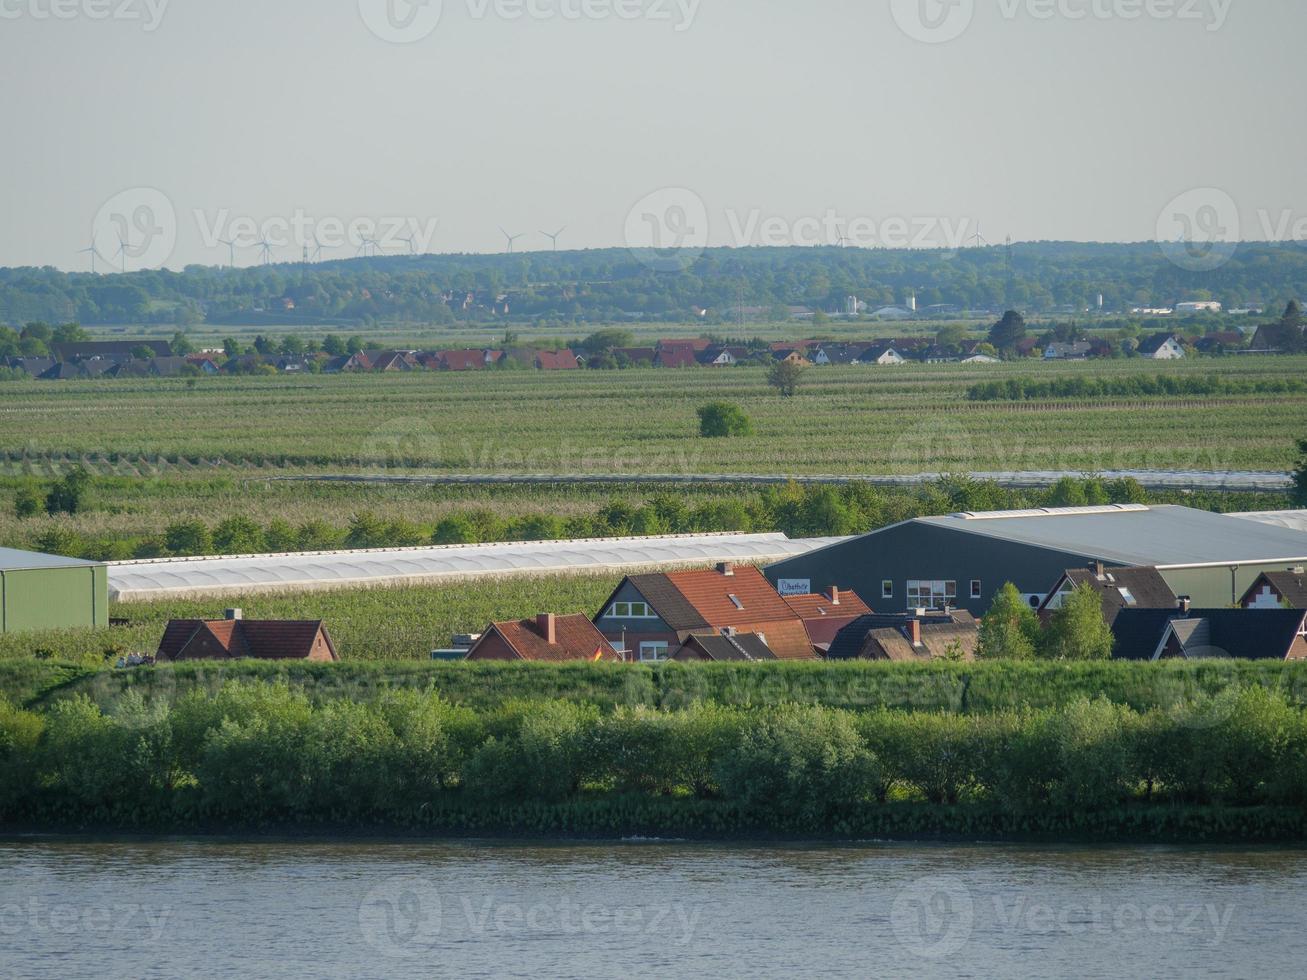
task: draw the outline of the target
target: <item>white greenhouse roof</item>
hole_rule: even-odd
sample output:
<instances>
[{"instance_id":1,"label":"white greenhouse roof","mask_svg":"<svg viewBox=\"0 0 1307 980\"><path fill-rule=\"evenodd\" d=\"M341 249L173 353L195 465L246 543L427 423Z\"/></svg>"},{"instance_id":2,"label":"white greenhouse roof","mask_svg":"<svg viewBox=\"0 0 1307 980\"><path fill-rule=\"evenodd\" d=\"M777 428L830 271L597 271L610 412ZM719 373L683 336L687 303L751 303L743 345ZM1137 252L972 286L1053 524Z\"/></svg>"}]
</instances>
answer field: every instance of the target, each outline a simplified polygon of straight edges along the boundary
<instances>
[{"instance_id":1,"label":"white greenhouse roof","mask_svg":"<svg viewBox=\"0 0 1307 980\"><path fill-rule=\"evenodd\" d=\"M1307 510L1286 510L1284 511L1254 512L1229 514L1229 516L1277 527L1307 532Z\"/></svg>"},{"instance_id":2,"label":"white greenhouse roof","mask_svg":"<svg viewBox=\"0 0 1307 980\"><path fill-rule=\"evenodd\" d=\"M165 559L109 563L109 597L119 601L145 601L170 598L202 598L276 591L300 591L357 586L394 586L467 579L546 574L620 574L726 562L767 563L801 555L845 540L836 538L793 540L782 534L711 534L674 536L452 546L278 555Z\"/></svg>"}]
</instances>

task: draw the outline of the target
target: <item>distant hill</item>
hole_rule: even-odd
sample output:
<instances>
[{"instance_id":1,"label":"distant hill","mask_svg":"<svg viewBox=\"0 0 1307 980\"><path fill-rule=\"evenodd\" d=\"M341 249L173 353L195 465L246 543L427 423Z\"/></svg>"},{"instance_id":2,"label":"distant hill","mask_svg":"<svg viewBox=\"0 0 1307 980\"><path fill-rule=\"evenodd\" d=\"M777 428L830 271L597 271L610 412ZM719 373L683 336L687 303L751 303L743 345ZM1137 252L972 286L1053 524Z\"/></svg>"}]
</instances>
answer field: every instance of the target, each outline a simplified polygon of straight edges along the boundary
<instances>
[{"instance_id":1,"label":"distant hill","mask_svg":"<svg viewBox=\"0 0 1307 980\"><path fill-rule=\"evenodd\" d=\"M680 322L700 317L710 322L730 321L741 303L753 318L784 319L792 306L827 312L843 311L850 295L874 308L905 303L915 289L920 308L990 312L1013 307L1034 315L1091 309L1101 292L1108 310L1161 306L1209 295L1230 307L1257 302L1273 308L1294 297L1307 297L1307 248L1294 244L1244 244L1216 271L1191 272L1170 261L1159 245L1048 242L947 251L804 248L715 249L668 258L618 249L490 255L432 255L359 258L308 265L286 264L238 269L192 266L182 271L150 271L98 276L46 268L0 268L0 323L19 325L30 321L100 323L244 323L257 324L409 322L613 322L625 319Z\"/></svg>"}]
</instances>

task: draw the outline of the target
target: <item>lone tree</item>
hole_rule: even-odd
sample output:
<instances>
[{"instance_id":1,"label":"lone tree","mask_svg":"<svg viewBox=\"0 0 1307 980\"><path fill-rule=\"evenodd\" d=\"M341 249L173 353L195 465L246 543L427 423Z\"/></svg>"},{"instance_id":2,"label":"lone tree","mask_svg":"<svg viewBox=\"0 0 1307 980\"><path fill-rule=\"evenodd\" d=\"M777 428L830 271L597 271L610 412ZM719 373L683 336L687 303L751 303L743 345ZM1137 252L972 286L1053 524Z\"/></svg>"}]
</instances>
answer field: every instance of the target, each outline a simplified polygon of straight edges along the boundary
<instances>
[{"instance_id":1,"label":"lone tree","mask_svg":"<svg viewBox=\"0 0 1307 980\"><path fill-rule=\"evenodd\" d=\"M1027 336L1027 330L1026 323L1022 315L1017 311L1009 310L1003 315L1002 319L992 326L989 333L989 341L997 350L1007 353L1015 351L1019 342Z\"/></svg>"},{"instance_id":2,"label":"lone tree","mask_svg":"<svg viewBox=\"0 0 1307 980\"><path fill-rule=\"evenodd\" d=\"M83 468L79 466L69 472L65 477L54 484L45 498L45 508L48 515L53 516L60 514L75 514L83 509L86 495L92 480L91 475Z\"/></svg>"},{"instance_id":3,"label":"lone tree","mask_svg":"<svg viewBox=\"0 0 1307 980\"><path fill-rule=\"evenodd\" d=\"M753 430L750 420L738 406L724 402L714 402L700 408L697 413L700 421L700 434L706 438L724 438L751 435Z\"/></svg>"},{"instance_id":4,"label":"lone tree","mask_svg":"<svg viewBox=\"0 0 1307 980\"><path fill-rule=\"evenodd\" d=\"M1109 660L1114 646L1114 636L1103 615L1101 598L1093 586L1086 584L1077 588L1065 597L1062 607L1054 613L1044 638L1044 655L1047 659L1062 660Z\"/></svg>"},{"instance_id":5,"label":"lone tree","mask_svg":"<svg viewBox=\"0 0 1307 980\"><path fill-rule=\"evenodd\" d=\"M1031 660L1036 659L1041 627L1036 614L1022 597L1015 585L1009 582L997 594L989 612L982 620L979 631L979 644L977 655L980 659Z\"/></svg>"},{"instance_id":6,"label":"lone tree","mask_svg":"<svg viewBox=\"0 0 1307 980\"><path fill-rule=\"evenodd\" d=\"M805 371L804 365L786 360L775 362L769 373L768 383L779 392L782 397L793 397L796 393Z\"/></svg>"}]
</instances>

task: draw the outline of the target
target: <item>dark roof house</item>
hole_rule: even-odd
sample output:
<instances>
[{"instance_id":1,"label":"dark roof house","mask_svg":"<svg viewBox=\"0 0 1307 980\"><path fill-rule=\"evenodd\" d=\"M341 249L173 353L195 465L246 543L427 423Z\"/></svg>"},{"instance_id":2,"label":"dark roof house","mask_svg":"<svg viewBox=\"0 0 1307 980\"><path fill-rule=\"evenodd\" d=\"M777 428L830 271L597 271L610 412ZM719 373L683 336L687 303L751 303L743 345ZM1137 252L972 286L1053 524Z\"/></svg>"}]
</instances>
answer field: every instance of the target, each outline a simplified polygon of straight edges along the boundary
<instances>
[{"instance_id":1,"label":"dark roof house","mask_svg":"<svg viewBox=\"0 0 1307 980\"><path fill-rule=\"evenodd\" d=\"M1280 608L1307 609L1307 569L1299 567L1288 571L1263 573L1246 592L1239 604L1244 609L1276 609Z\"/></svg>"},{"instance_id":2,"label":"dark roof house","mask_svg":"<svg viewBox=\"0 0 1307 980\"><path fill-rule=\"evenodd\" d=\"M1060 608L1065 598L1072 590L1087 585L1093 587L1101 596L1104 617L1109 627L1123 609L1134 608L1173 610L1177 608L1178 598L1156 567L1108 567L1099 561L1088 568L1068 570L1050 592L1038 609L1041 614L1049 614Z\"/></svg>"},{"instance_id":3,"label":"dark roof house","mask_svg":"<svg viewBox=\"0 0 1307 980\"><path fill-rule=\"evenodd\" d=\"M161 662L203 660L250 659L271 660L298 660L320 662L333 662L339 659L326 627L321 621L257 621L238 618L238 614L230 618L214 621L190 620L174 620L169 623L158 649L157 658Z\"/></svg>"},{"instance_id":4,"label":"dark roof house","mask_svg":"<svg viewBox=\"0 0 1307 980\"><path fill-rule=\"evenodd\" d=\"M956 652L965 660L973 660L979 641L979 623L964 610L944 613L920 615L872 615L861 617L840 631L826 655L829 660L860 660L911 662L947 659Z\"/></svg>"},{"instance_id":5,"label":"dark roof house","mask_svg":"<svg viewBox=\"0 0 1307 980\"><path fill-rule=\"evenodd\" d=\"M1114 659L1142 661L1175 659L1307 660L1307 611L1288 609L1227 609L1123 610L1112 627L1115 638Z\"/></svg>"},{"instance_id":6,"label":"dark roof house","mask_svg":"<svg viewBox=\"0 0 1307 980\"><path fill-rule=\"evenodd\" d=\"M692 634L684 645L671 659L682 661L722 662L761 662L778 660L764 639L756 633L739 634Z\"/></svg>"}]
</instances>

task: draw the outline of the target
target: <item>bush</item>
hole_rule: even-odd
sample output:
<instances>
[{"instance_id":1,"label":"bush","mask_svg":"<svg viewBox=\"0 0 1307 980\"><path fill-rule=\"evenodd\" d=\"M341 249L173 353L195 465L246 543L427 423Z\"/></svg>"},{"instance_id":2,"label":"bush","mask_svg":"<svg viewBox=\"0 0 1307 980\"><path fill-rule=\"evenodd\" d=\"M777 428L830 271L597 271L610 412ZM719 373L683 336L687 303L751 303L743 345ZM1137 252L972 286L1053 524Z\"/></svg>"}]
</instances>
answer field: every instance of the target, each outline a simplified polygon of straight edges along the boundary
<instances>
[{"instance_id":1,"label":"bush","mask_svg":"<svg viewBox=\"0 0 1307 980\"><path fill-rule=\"evenodd\" d=\"M22 487L17 492L14 502L14 512L17 519L24 520L29 519L40 514L43 508L43 500L38 491L31 487Z\"/></svg>"},{"instance_id":2,"label":"bush","mask_svg":"<svg viewBox=\"0 0 1307 980\"><path fill-rule=\"evenodd\" d=\"M956 804L974 784L983 756L971 719L962 715L891 712L883 712L864 717L860 726L869 747L884 764L889 778L916 789L932 804Z\"/></svg>"},{"instance_id":3,"label":"bush","mask_svg":"<svg viewBox=\"0 0 1307 980\"><path fill-rule=\"evenodd\" d=\"M599 714L593 707L556 702L517 706L509 712L509 730L488 739L470 758L466 768L465 783L470 794L483 799L536 799L553 802L562 800L576 793L589 763L589 750Z\"/></svg>"},{"instance_id":4,"label":"bush","mask_svg":"<svg viewBox=\"0 0 1307 980\"><path fill-rule=\"evenodd\" d=\"M91 485L92 477L83 467L77 466L54 484L45 499L45 510L52 517L60 514L77 514L84 509L86 495Z\"/></svg>"},{"instance_id":5,"label":"bush","mask_svg":"<svg viewBox=\"0 0 1307 980\"><path fill-rule=\"evenodd\" d=\"M214 539L208 527L202 520L195 519L172 523L165 529L164 538L167 549L174 554L185 556L200 556L213 554L214 549Z\"/></svg>"},{"instance_id":6,"label":"bush","mask_svg":"<svg viewBox=\"0 0 1307 980\"><path fill-rule=\"evenodd\" d=\"M702 437L711 438L742 437L751 435L753 430L750 420L738 406L724 402L714 402L700 408L697 412L700 423L700 433Z\"/></svg>"},{"instance_id":7,"label":"bush","mask_svg":"<svg viewBox=\"0 0 1307 980\"><path fill-rule=\"evenodd\" d=\"M1094 701L1082 700L1046 717L1043 731L1050 760L1054 762L1059 777L1053 781L1052 798L1056 805L1069 809L1101 810L1116 806L1135 789L1139 772L1134 751L1135 738L1130 722L1137 717L1127 709L1100 698Z\"/></svg>"},{"instance_id":8,"label":"bush","mask_svg":"<svg viewBox=\"0 0 1307 980\"><path fill-rule=\"evenodd\" d=\"M723 796L756 811L773 812L798 820L824 822L842 809L883 798L883 782L877 757L866 747L850 714L825 708L790 707L749 717L737 745L726 753L716 769Z\"/></svg>"},{"instance_id":9,"label":"bush","mask_svg":"<svg viewBox=\"0 0 1307 980\"><path fill-rule=\"evenodd\" d=\"M0 816L17 810L37 789L35 759L45 724L41 716L15 708L6 700L0 697Z\"/></svg>"},{"instance_id":10,"label":"bush","mask_svg":"<svg viewBox=\"0 0 1307 980\"><path fill-rule=\"evenodd\" d=\"M263 553L265 547L264 530L255 522L243 516L234 516L223 520L213 531L213 545L219 554L232 555Z\"/></svg>"}]
</instances>

